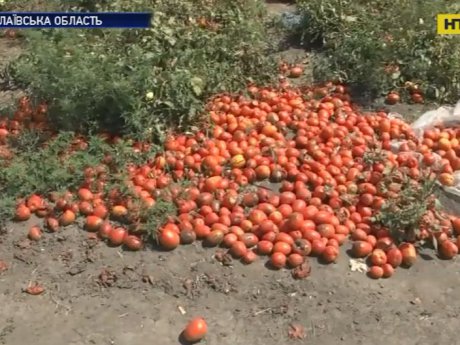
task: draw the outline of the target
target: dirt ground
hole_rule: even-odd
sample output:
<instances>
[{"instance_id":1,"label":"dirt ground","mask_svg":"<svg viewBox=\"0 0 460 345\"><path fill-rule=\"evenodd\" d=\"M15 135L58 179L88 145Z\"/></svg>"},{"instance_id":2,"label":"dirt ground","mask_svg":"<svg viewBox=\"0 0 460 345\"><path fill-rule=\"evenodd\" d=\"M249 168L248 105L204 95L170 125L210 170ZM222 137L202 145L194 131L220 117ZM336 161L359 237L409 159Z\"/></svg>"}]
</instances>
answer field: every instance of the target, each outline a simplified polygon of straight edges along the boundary
<instances>
[{"instance_id":1,"label":"dirt ground","mask_svg":"<svg viewBox=\"0 0 460 345\"><path fill-rule=\"evenodd\" d=\"M337 264L324 266L311 259L312 275L304 280L294 280L288 270L272 271L264 267L263 260L247 267L236 261L230 266L223 266L212 257L216 250L202 248L199 244L181 247L173 252L162 252L149 248L139 252L131 252L109 247L104 243L89 239L86 232L76 227L68 227L55 234L46 234L39 243L30 243L26 238L28 228L39 220L19 224L10 223L0 233L0 259L7 263L8 269L0 273L0 344L17 345L32 343L38 345L101 345L180 344L178 337L186 322L193 316L204 316L208 323L209 335L203 344L216 345L237 345L241 344L266 345L302 344L317 345L365 345L383 342L400 345L458 344L457 334L460 305L457 292L460 281L460 274L457 261L441 261L428 252L409 270L399 269L391 279L375 281L367 278L364 273L350 272L348 256L343 252ZM0 40L0 63L18 53L19 48L4 40ZM297 324L305 329L306 338L302 340L290 339L288 334L291 324ZM45 286L45 292L37 296L28 295L22 291L33 281ZM10 92L0 92L0 102L4 103L13 96ZM298 50L287 54L299 54Z\"/></svg>"},{"instance_id":2,"label":"dirt ground","mask_svg":"<svg viewBox=\"0 0 460 345\"><path fill-rule=\"evenodd\" d=\"M212 258L216 250L204 249L199 245L184 246L172 252L161 252L148 248L141 252L130 252L108 247L105 243L89 240L86 233L76 227L69 227L56 234L46 234L40 242L34 243L25 240L28 228L37 221L33 220L28 223L9 224L0 237L0 259L6 261L10 267L0 275L0 344L16 345L32 343L39 345L128 344L179 344L178 336L188 319L197 315L205 317L209 326L209 335L205 344L216 345L262 344L273 345L296 343L331 345L341 344L352 345L379 343L384 338L386 343L407 345L456 344L460 305L457 294L460 278L457 261L445 262L427 255L409 270L398 270L392 279L375 281L358 272L351 272L348 266L348 257L344 252L337 264L324 266L311 259L312 273L306 280L295 281L287 270L271 271L263 266L263 260L247 267L235 261L232 266L223 266ZM288 332L292 323L305 327L306 338L302 341L289 339ZM44 285L46 292L36 297L21 291L34 281Z\"/></svg>"}]
</instances>

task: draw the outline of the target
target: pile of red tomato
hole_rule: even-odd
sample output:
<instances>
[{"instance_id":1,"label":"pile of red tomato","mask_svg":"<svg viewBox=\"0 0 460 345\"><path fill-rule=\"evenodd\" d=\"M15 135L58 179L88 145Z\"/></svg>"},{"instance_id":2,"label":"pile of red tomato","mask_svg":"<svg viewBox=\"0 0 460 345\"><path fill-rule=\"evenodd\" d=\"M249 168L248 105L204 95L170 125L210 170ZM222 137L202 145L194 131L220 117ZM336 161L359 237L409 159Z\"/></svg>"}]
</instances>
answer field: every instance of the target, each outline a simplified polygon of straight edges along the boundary
<instances>
[{"instance_id":1,"label":"pile of red tomato","mask_svg":"<svg viewBox=\"0 0 460 345\"><path fill-rule=\"evenodd\" d=\"M459 169L459 130L439 128L426 132L424 138L418 140L408 124L398 119L390 119L385 112L363 113L352 104L344 86L330 83L323 86L298 90L284 86L276 89L249 87L249 96L218 95L209 102L207 110L210 119L203 129L192 134L169 135L164 144L164 151L142 166L127 165L130 180L126 182L146 208L154 207L160 199L174 203L177 209L158 230L156 238L161 247L172 250L181 244L190 244L199 239L207 247L221 246L229 250L223 255L215 256L222 260L227 256L248 264L265 255L271 267L279 269L287 267L297 270L295 276L300 277L308 256L314 256L327 263L334 263L340 254L339 247L351 240L351 256L368 259L370 276L374 278L390 277L399 265L410 266L416 261L418 243L436 237L440 256L449 260L457 254L459 242L455 236L460 235L460 219L436 213L433 206L429 206L417 237L412 241L397 243L390 230L372 220L387 201L397 197L402 187L401 173L417 185L428 171L434 171L435 161L441 184L453 185L453 169ZM143 219L138 203L132 198L123 196L116 188L104 194L111 157L107 157L100 165L84 169L85 180L80 189L61 195L54 193L48 196L33 195L18 204L15 220L25 221L34 213L44 219L44 227L52 232L73 223L79 215L86 217L85 229L114 245L123 245L132 250L141 250L145 237L141 231ZM39 240L44 230L36 226L30 229L30 239ZM392 140L404 140L398 152L392 152ZM144 143L134 143L134 149L138 151L145 149ZM399 173L386 185L390 171ZM437 163L433 151L442 157ZM418 159L414 152L421 153L423 160Z\"/></svg>"}]
</instances>

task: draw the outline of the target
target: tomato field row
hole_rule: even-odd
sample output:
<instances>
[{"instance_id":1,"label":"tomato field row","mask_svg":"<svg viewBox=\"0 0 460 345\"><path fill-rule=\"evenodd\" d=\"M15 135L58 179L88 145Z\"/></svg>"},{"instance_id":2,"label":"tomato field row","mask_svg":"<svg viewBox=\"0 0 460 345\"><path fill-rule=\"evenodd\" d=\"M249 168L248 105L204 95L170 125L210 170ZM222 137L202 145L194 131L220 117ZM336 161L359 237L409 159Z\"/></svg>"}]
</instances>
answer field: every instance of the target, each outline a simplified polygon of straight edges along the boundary
<instances>
[{"instance_id":1,"label":"tomato field row","mask_svg":"<svg viewBox=\"0 0 460 345\"><path fill-rule=\"evenodd\" d=\"M277 269L290 267L295 278L305 278L311 271L306 257L313 256L326 263L333 263L339 258L339 246L351 241L351 256L368 259L370 277L390 277L397 267L414 265L419 246L432 246L443 259L452 259L459 251L460 219L446 214L439 208L435 194L437 184L450 185L454 184L453 172L459 168L460 133L457 129L439 128L427 130L419 139L404 120L390 118L385 112L364 113L353 104L345 86L330 83L316 87L295 89L285 81L276 88L248 87L248 96L219 94L209 101L206 112L210 120L203 129L188 133L168 134L161 151L151 155L151 143L132 142L132 154L137 155L148 152L148 159L142 164L129 163L124 166L114 164L116 157L106 152L98 164L82 167L82 181L79 186L60 192L52 191L46 195L32 194L16 201L15 221L26 221L34 214L44 220L30 228L28 236L37 241L80 220L87 233L114 246L122 245L131 250L140 250L151 238L166 251L199 240L207 247L224 247L214 255L222 263L236 258L249 265L261 256L267 256L269 265ZM21 98L14 120L4 119L0 125L2 143L9 137L19 136L24 126L46 131L46 105L32 106L27 98ZM78 152L88 150L88 143L84 137L77 137L57 153L61 160L69 160ZM100 138L111 145L122 139L104 134ZM111 176L122 175L121 185L109 183ZM392 145L395 140L402 142L396 151ZM5 164L12 158L6 155Z\"/></svg>"}]
</instances>

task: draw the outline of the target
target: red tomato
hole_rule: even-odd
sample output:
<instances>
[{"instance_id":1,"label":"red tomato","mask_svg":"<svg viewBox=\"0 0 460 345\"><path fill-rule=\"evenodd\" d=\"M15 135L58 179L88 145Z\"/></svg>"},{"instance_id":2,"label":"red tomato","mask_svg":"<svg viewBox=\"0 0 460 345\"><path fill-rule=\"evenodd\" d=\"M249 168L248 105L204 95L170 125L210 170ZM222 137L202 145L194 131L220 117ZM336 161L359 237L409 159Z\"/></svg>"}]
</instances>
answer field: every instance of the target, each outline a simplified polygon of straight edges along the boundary
<instances>
[{"instance_id":1,"label":"red tomato","mask_svg":"<svg viewBox=\"0 0 460 345\"><path fill-rule=\"evenodd\" d=\"M383 265L382 264L383 274L383 278L387 278L391 277L394 273L395 268L391 265L391 264L387 263Z\"/></svg>"},{"instance_id":2,"label":"red tomato","mask_svg":"<svg viewBox=\"0 0 460 345\"><path fill-rule=\"evenodd\" d=\"M29 219L31 215L31 211L30 210L27 206L23 205L19 205L16 210L15 219L19 221L24 221Z\"/></svg>"},{"instance_id":3,"label":"red tomato","mask_svg":"<svg viewBox=\"0 0 460 345\"><path fill-rule=\"evenodd\" d=\"M403 258L401 251L397 248L392 248L388 250L387 255L387 261L392 267L396 268L400 266L402 264Z\"/></svg>"},{"instance_id":4,"label":"red tomato","mask_svg":"<svg viewBox=\"0 0 460 345\"><path fill-rule=\"evenodd\" d=\"M222 230L216 229L218 230L213 230L207 235L203 244L204 245L208 247L213 247L219 245L223 240L224 236L224 232Z\"/></svg>"},{"instance_id":5,"label":"red tomato","mask_svg":"<svg viewBox=\"0 0 460 345\"><path fill-rule=\"evenodd\" d=\"M46 223L46 227L52 232L57 232L59 228L59 222L56 218L50 217L48 217L45 222Z\"/></svg>"},{"instance_id":6,"label":"red tomato","mask_svg":"<svg viewBox=\"0 0 460 345\"><path fill-rule=\"evenodd\" d=\"M375 248L377 249L381 249L385 251L386 252L388 252L390 249L395 247L395 245L393 241L390 237L382 237L378 239Z\"/></svg>"},{"instance_id":7,"label":"red tomato","mask_svg":"<svg viewBox=\"0 0 460 345\"><path fill-rule=\"evenodd\" d=\"M439 254L441 258L449 260L455 257L458 253L458 248L456 244L449 240L447 240L440 243L439 242L438 248Z\"/></svg>"},{"instance_id":8,"label":"red tomato","mask_svg":"<svg viewBox=\"0 0 460 345\"><path fill-rule=\"evenodd\" d=\"M171 250L175 249L180 243L180 237L179 233L171 229L168 228L164 228L159 230L158 239L159 243L164 249Z\"/></svg>"},{"instance_id":9,"label":"red tomato","mask_svg":"<svg viewBox=\"0 0 460 345\"><path fill-rule=\"evenodd\" d=\"M194 225L194 229L193 229L196 235L196 237L202 239L207 237L211 231L211 228L208 226L204 224L199 223Z\"/></svg>"},{"instance_id":10,"label":"red tomato","mask_svg":"<svg viewBox=\"0 0 460 345\"><path fill-rule=\"evenodd\" d=\"M365 241L355 241L352 246L351 251L351 252L354 257L361 258L367 257L372 251L372 248L371 244Z\"/></svg>"},{"instance_id":11,"label":"red tomato","mask_svg":"<svg viewBox=\"0 0 460 345\"><path fill-rule=\"evenodd\" d=\"M108 235L109 240L112 245L117 246L121 245L123 243L124 239L127 234L127 230L122 227L117 227L112 229Z\"/></svg>"},{"instance_id":12,"label":"red tomato","mask_svg":"<svg viewBox=\"0 0 460 345\"><path fill-rule=\"evenodd\" d=\"M242 262L246 264L250 264L257 260L258 256L257 255L254 251L250 250L248 250L243 256L241 259Z\"/></svg>"},{"instance_id":13,"label":"red tomato","mask_svg":"<svg viewBox=\"0 0 460 345\"><path fill-rule=\"evenodd\" d=\"M33 240L34 241L38 241L42 236L42 232L40 228L41 227L36 226L32 226L29 230L28 235L29 239Z\"/></svg>"},{"instance_id":14,"label":"red tomato","mask_svg":"<svg viewBox=\"0 0 460 345\"><path fill-rule=\"evenodd\" d=\"M290 214L287 220L287 225L290 231L295 230L299 230L301 227L304 221L304 218L302 214L298 212L294 212Z\"/></svg>"},{"instance_id":15,"label":"red tomato","mask_svg":"<svg viewBox=\"0 0 460 345\"><path fill-rule=\"evenodd\" d=\"M331 213L324 211L319 211L315 214L314 219L315 223L318 224L330 224L333 215Z\"/></svg>"},{"instance_id":16,"label":"red tomato","mask_svg":"<svg viewBox=\"0 0 460 345\"><path fill-rule=\"evenodd\" d=\"M263 211L255 209L251 211L248 217L248 218L253 224L258 225L268 218L266 214Z\"/></svg>"},{"instance_id":17,"label":"red tomato","mask_svg":"<svg viewBox=\"0 0 460 345\"><path fill-rule=\"evenodd\" d=\"M208 331L208 327L205 320L201 317L197 317L197 318L192 319L186 326L182 334L184 340L190 343L194 343L199 341L205 337Z\"/></svg>"},{"instance_id":18,"label":"red tomato","mask_svg":"<svg viewBox=\"0 0 460 345\"><path fill-rule=\"evenodd\" d=\"M327 245L324 250L321 254L321 258L327 263L330 263L335 262L339 254L339 251L337 247L335 246Z\"/></svg>"},{"instance_id":19,"label":"red tomato","mask_svg":"<svg viewBox=\"0 0 460 345\"><path fill-rule=\"evenodd\" d=\"M331 224L321 224L317 226L317 231L322 237L327 238L332 238L335 233L335 227Z\"/></svg>"},{"instance_id":20,"label":"red tomato","mask_svg":"<svg viewBox=\"0 0 460 345\"><path fill-rule=\"evenodd\" d=\"M91 232L97 232L102 224L103 224L103 220L100 217L92 215L86 216L85 229Z\"/></svg>"},{"instance_id":21,"label":"red tomato","mask_svg":"<svg viewBox=\"0 0 460 345\"><path fill-rule=\"evenodd\" d=\"M368 276L374 279L379 279L383 277L384 273L384 269L380 266L371 266L368 272Z\"/></svg>"},{"instance_id":22,"label":"red tomato","mask_svg":"<svg viewBox=\"0 0 460 345\"><path fill-rule=\"evenodd\" d=\"M311 242L315 241L313 240L321 239L321 236L317 231L313 230L307 230L303 232L303 238Z\"/></svg>"},{"instance_id":23,"label":"red tomato","mask_svg":"<svg viewBox=\"0 0 460 345\"><path fill-rule=\"evenodd\" d=\"M272 253L273 249L273 243L269 241L263 240L262 240L257 243L257 250L260 255L269 255Z\"/></svg>"},{"instance_id":24,"label":"red tomato","mask_svg":"<svg viewBox=\"0 0 460 345\"><path fill-rule=\"evenodd\" d=\"M279 269L285 267L287 260L286 255L280 252L275 252L271 255L270 260L270 264L275 268Z\"/></svg>"},{"instance_id":25,"label":"red tomato","mask_svg":"<svg viewBox=\"0 0 460 345\"><path fill-rule=\"evenodd\" d=\"M300 77L303 73L303 71L302 67L298 66L294 66L296 67L292 67L289 72L289 76L292 78L296 78Z\"/></svg>"},{"instance_id":26,"label":"red tomato","mask_svg":"<svg viewBox=\"0 0 460 345\"><path fill-rule=\"evenodd\" d=\"M236 234L232 233L229 233L225 235L223 241L223 246L227 248L231 248L236 241L238 241L238 237Z\"/></svg>"},{"instance_id":27,"label":"red tomato","mask_svg":"<svg viewBox=\"0 0 460 345\"><path fill-rule=\"evenodd\" d=\"M104 221L106 222L103 222L99 228L99 229L98 233L100 238L104 239L108 239L109 237L109 235L112 230L112 226L109 221Z\"/></svg>"},{"instance_id":28,"label":"red tomato","mask_svg":"<svg viewBox=\"0 0 460 345\"><path fill-rule=\"evenodd\" d=\"M292 246L294 244L294 240L293 239L289 234L281 232L276 235L275 242L284 242Z\"/></svg>"},{"instance_id":29,"label":"red tomato","mask_svg":"<svg viewBox=\"0 0 460 345\"><path fill-rule=\"evenodd\" d=\"M290 267L293 268L300 266L305 260L304 256L301 255L297 253L291 253L287 258L287 262Z\"/></svg>"},{"instance_id":30,"label":"red tomato","mask_svg":"<svg viewBox=\"0 0 460 345\"><path fill-rule=\"evenodd\" d=\"M126 235L124 239L124 245L130 250L135 251L139 250L143 247L143 243L141 239L137 236L133 235Z\"/></svg>"},{"instance_id":31,"label":"red tomato","mask_svg":"<svg viewBox=\"0 0 460 345\"><path fill-rule=\"evenodd\" d=\"M377 266L381 266L386 263L387 263L387 257L385 253L382 249L375 249L371 254L369 259L372 264L373 265Z\"/></svg>"},{"instance_id":32,"label":"red tomato","mask_svg":"<svg viewBox=\"0 0 460 345\"><path fill-rule=\"evenodd\" d=\"M238 240L234 242L230 248L230 253L236 258L240 258L244 256L247 252L248 251L246 245L243 243L245 242L239 241Z\"/></svg>"},{"instance_id":33,"label":"red tomato","mask_svg":"<svg viewBox=\"0 0 460 345\"><path fill-rule=\"evenodd\" d=\"M244 243L247 248L251 248L257 245L258 241L259 241L257 236L255 234L251 233L245 233L238 239L240 240Z\"/></svg>"},{"instance_id":34,"label":"red tomato","mask_svg":"<svg viewBox=\"0 0 460 345\"><path fill-rule=\"evenodd\" d=\"M303 256L309 256L312 250L312 246L310 242L308 240L304 239L298 239L294 241L293 252L299 254Z\"/></svg>"},{"instance_id":35,"label":"red tomato","mask_svg":"<svg viewBox=\"0 0 460 345\"><path fill-rule=\"evenodd\" d=\"M312 246L311 255L316 256L318 256L322 254L326 247L326 245L322 240L318 239L314 239L311 243Z\"/></svg>"},{"instance_id":36,"label":"red tomato","mask_svg":"<svg viewBox=\"0 0 460 345\"><path fill-rule=\"evenodd\" d=\"M280 252L287 256L288 255L292 252L292 246L285 242L279 241L275 243L273 249L274 252Z\"/></svg>"}]
</instances>

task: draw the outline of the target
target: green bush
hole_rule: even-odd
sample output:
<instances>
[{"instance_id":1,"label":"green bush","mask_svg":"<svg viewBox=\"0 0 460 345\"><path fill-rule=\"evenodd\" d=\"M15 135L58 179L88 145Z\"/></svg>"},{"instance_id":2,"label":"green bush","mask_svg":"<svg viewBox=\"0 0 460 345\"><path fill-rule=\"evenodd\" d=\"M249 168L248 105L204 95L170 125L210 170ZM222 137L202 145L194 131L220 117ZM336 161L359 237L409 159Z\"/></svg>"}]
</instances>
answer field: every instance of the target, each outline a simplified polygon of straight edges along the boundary
<instances>
[{"instance_id":1,"label":"green bush","mask_svg":"<svg viewBox=\"0 0 460 345\"><path fill-rule=\"evenodd\" d=\"M299 11L303 15L305 23L301 30L304 43L309 44L315 43L320 45L317 56L313 62L315 79L319 81L334 79L343 80L357 87L371 96L375 96L403 86L406 81L418 83L428 97L435 98L441 101L457 101L460 90L460 37L441 36L436 34L436 13L455 13L459 11L459 6L450 1L380 0L367 1L363 0L333 0L325 2L321 0L297 0Z\"/></svg>"},{"instance_id":2,"label":"green bush","mask_svg":"<svg viewBox=\"0 0 460 345\"><path fill-rule=\"evenodd\" d=\"M85 167L94 167L104 163L107 156L113 157L109 167L104 193L115 187L125 194L132 194L125 184L127 177L126 166L131 164L140 165L145 164L159 151L160 147L155 145L145 152L136 153L132 150L132 139L121 140L115 144L106 142L102 137L95 135L90 136L87 142L87 147L78 149L75 145L78 138L75 133L62 131L54 137L50 137L49 133L32 130L24 130L16 136L11 136L8 143L12 154L11 159L0 159L0 227L5 220L11 219L17 197L26 197L33 193L46 196L51 192L63 192L67 190L74 192L80 187L85 180L84 171Z\"/></svg>"},{"instance_id":3,"label":"green bush","mask_svg":"<svg viewBox=\"0 0 460 345\"><path fill-rule=\"evenodd\" d=\"M269 35L271 29L260 0L144 0L90 1L55 1L60 10L73 10L83 7L87 10L112 11L152 11L154 15L152 27L144 30L38 30L25 32L26 50L22 57L11 66L11 76L18 85L27 87L35 98L47 100L50 104L51 123L58 129L83 131L100 130L128 133L144 139L154 138L159 140L169 126L186 125L198 117L206 99L214 93L239 91L248 81L261 82L270 81L276 73L275 62L269 55L270 51L277 48L275 39Z\"/></svg>"}]
</instances>

